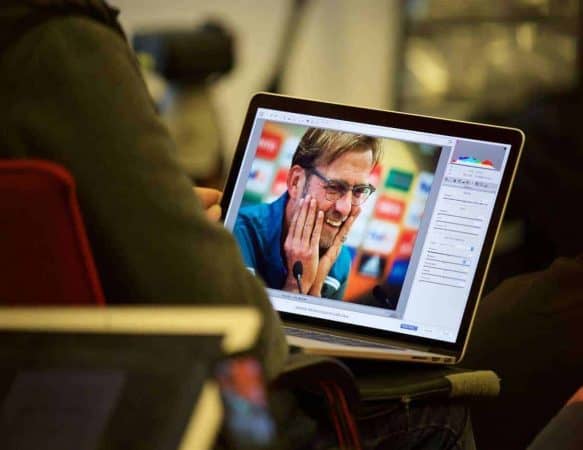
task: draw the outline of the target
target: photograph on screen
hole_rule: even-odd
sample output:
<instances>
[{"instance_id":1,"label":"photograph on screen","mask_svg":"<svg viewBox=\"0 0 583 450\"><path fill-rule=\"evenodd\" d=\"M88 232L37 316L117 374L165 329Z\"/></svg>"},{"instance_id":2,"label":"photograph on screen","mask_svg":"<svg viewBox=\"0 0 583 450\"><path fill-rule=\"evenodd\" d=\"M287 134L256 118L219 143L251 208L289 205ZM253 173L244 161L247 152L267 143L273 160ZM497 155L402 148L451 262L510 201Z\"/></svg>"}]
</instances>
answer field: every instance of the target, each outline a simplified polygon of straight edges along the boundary
<instances>
[{"instance_id":1,"label":"photograph on screen","mask_svg":"<svg viewBox=\"0 0 583 450\"><path fill-rule=\"evenodd\" d=\"M403 284L441 151L441 146L416 143L293 124L265 121L254 154L254 158L244 184L244 192L233 230L248 269L263 280L268 288L391 310L396 309Z\"/></svg>"}]
</instances>

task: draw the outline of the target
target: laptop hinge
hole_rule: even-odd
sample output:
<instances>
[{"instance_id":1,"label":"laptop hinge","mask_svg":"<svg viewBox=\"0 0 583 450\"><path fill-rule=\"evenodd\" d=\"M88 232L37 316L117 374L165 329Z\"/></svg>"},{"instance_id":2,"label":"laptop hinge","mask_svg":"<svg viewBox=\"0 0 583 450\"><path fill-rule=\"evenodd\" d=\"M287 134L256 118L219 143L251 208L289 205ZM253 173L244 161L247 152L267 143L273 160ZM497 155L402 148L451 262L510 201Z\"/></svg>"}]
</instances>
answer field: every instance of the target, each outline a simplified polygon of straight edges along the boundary
<instances>
[{"instance_id":1,"label":"laptop hinge","mask_svg":"<svg viewBox=\"0 0 583 450\"><path fill-rule=\"evenodd\" d=\"M456 356L456 352L451 350L437 349L432 347L398 341L393 339L381 337L373 337L369 335L362 334L343 330L326 328L311 324L307 325L302 323L289 320L285 320L284 325L307 330L313 330L333 335L365 340L374 343L393 345L423 352L443 354L454 356Z\"/></svg>"}]
</instances>

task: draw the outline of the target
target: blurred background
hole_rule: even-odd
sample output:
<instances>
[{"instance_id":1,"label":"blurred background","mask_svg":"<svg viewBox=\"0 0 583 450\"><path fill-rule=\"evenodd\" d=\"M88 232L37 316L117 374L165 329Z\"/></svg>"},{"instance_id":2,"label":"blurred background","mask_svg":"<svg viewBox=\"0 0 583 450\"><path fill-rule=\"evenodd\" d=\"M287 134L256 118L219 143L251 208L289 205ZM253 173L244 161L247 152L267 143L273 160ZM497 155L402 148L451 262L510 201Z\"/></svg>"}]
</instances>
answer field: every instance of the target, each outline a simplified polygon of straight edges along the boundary
<instances>
[{"instance_id":1,"label":"blurred background","mask_svg":"<svg viewBox=\"0 0 583 450\"><path fill-rule=\"evenodd\" d=\"M358 105L518 127L526 132L527 142L486 288L490 289L508 276L545 267L556 257L583 252L583 239L577 214L583 192L581 131L578 120L581 102L582 52L581 2L577 0L325 0L255 0L249 3L231 0L111 0L121 11L120 19L139 57L151 94L177 142L179 159L195 183L222 188L250 98L256 91L268 91Z\"/></svg>"}]
</instances>

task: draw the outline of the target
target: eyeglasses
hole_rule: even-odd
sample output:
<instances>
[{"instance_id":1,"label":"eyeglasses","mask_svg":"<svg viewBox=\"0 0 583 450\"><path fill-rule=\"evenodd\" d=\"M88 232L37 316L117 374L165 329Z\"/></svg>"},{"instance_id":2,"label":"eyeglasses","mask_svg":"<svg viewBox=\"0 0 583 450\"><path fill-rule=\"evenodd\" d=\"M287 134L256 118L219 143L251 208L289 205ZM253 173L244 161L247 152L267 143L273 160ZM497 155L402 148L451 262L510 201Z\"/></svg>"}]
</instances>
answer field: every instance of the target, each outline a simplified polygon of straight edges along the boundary
<instances>
[{"instance_id":1,"label":"eyeglasses","mask_svg":"<svg viewBox=\"0 0 583 450\"><path fill-rule=\"evenodd\" d=\"M351 202L353 206L358 206L364 203L376 189L370 184L359 184L352 186L341 180L331 180L312 167L309 167L304 169L315 175L324 182L325 197L328 201L335 202L342 198L350 191L352 192Z\"/></svg>"}]
</instances>

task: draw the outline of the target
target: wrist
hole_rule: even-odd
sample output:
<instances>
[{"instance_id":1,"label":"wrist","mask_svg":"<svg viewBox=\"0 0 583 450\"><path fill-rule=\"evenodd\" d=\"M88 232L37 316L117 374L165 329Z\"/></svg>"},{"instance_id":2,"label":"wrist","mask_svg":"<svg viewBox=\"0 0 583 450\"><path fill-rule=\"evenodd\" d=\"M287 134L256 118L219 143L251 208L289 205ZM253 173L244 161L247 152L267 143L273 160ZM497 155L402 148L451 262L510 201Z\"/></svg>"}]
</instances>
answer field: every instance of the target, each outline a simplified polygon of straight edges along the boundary
<instances>
[{"instance_id":1,"label":"wrist","mask_svg":"<svg viewBox=\"0 0 583 450\"><path fill-rule=\"evenodd\" d=\"M311 288L309 292L309 296L310 295L318 297L321 297L321 292L323 284L321 283L314 283Z\"/></svg>"},{"instance_id":2,"label":"wrist","mask_svg":"<svg viewBox=\"0 0 583 450\"><path fill-rule=\"evenodd\" d=\"M314 296L321 297L321 293L325 276L318 275L316 279L309 290L309 294Z\"/></svg>"},{"instance_id":3,"label":"wrist","mask_svg":"<svg viewBox=\"0 0 583 450\"><path fill-rule=\"evenodd\" d=\"M295 277L290 273L286 279L285 283L283 287L283 290L288 292L301 293L299 289L297 281Z\"/></svg>"}]
</instances>

